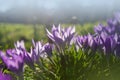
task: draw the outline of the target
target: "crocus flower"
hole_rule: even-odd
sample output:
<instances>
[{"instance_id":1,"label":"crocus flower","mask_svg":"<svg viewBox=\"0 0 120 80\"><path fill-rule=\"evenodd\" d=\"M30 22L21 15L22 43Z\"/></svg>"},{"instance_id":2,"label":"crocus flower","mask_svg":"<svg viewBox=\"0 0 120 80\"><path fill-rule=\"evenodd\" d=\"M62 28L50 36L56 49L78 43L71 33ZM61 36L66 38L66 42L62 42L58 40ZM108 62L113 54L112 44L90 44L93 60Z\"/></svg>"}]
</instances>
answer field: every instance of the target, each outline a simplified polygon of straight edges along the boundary
<instances>
[{"instance_id":1,"label":"crocus flower","mask_svg":"<svg viewBox=\"0 0 120 80\"><path fill-rule=\"evenodd\" d=\"M12 80L12 78L9 74L5 74L0 71L0 80Z\"/></svg>"},{"instance_id":2,"label":"crocus flower","mask_svg":"<svg viewBox=\"0 0 120 80\"><path fill-rule=\"evenodd\" d=\"M19 74L23 73L23 65L24 67L23 57L22 53L18 50L14 49L10 49L5 52L7 53L5 53L1 51L0 50L0 55L2 60L8 69L15 73L19 75Z\"/></svg>"},{"instance_id":3,"label":"crocus flower","mask_svg":"<svg viewBox=\"0 0 120 80\"><path fill-rule=\"evenodd\" d=\"M26 59L27 63L29 63L29 65L33 66L30 64L31 62L32 64L36 63L36 64L40 65L40 60L39 62L40 58L45 58L46 57L46 53L44 53L44 49L42 43L40 41L36 42L33 41L35 40L32 40L33 44L33 49L31 46L31 52L26 54Z\"/></svg>"},{"instance_id":4,"label":"crocus flower","mask_svg":"<svg viewBox=\"0 0 120 80\"><path fill-rule=\"evenodd\" d=\"M115 53L113 54L118 55L119 55L120 47L119 49L120 45L120 38L119 40L120 32L120 14L116 14L118 15L115 15L115 17L111 19L110 18L107 22L107 25L103 26L104 25L99 25L96 27L95 28L95 33L96 33L99 38L100 36L100 42L99 46L101 47L102 45L102 48L105 54Z\"/></svg>"},{"instance_id":5,"label":"crocus flower","mask_svg":"<svg viewBox=\"0 0 120 80\"><path fill-rule=\"evenodd\" d=\"M32 52L33 54L32 49L31 47L31 52L27 52L27 50L24 54L24 62L32 69L34 69L34 60L32 56L33 56Z\"/></svg>"},{"instance_id":6,"label":"crocus flower","mask_svg":"<svg viewBox=\"0 0 120 80\"><path fill-rule=\"evenodd\" d=\"M17 43L15 43L15 46L16 50L22 51L23 55L24 62L31 68L34 69L34 62L32 58L32 54L26 51L25 44L24 46L24 41L17 41Z\"/></svg>"},{"instance_id":7,"label":"crocus flower","mask_svg":"<svg viewBox=\"0 0 120 80\"><path fill-rule=\"evenodd\" d=\"M120 14L116 14L114 18L110 19L107 21L107 25L104 25L106 26L99 24L101 25L96 26L94 29L95 33L100 34L101 34L101 32L107 33L109 35L113 35L117 34L120 35Z\"/></svg>"},{"instance_id":8,"label":"crocus flower","mask_svg":"<svg viewBox=\"0 0 120 80\"><path fill-rule=\"evenodd\" d=\"M85 50L91 49L92 50L95 52L97 49L99 42L98 38L93 36L94 35L87 34L89 35L82 36L78 36L76 39L76 45L81 48Z\"/></svg>"},{"instance_id":9,"label":"crocus flower","mask_svg":"<svg viewBox=\"0 0 120 80\"><path fill-rule=\"evenodd\" d=\"M99 35L104 32L105 33L109 35L115 34L115 27L107 26L109 25L105 26L101 24L100 24L94 28L95 33Z\"/></svg>"},{"instance_id":10,"label":"crocus flower","mask_svg":"<svg viewBox=\"0 0 120 80\"><path fill-rule=\"evenodd\" d=\"M48 56L52 56L53 45L49 43L47 43L42 47L44 48L44 52L46 52Z\"/></svg>"},{"instance_id":11,"label":"crocus flower","mask_svg":"<svg viewBox=\"0 0 120 80\"><path fill-rule=\"evenodd\" d=\"M105 31L105 27L101 24L100 24L96 26L95 27L94 29L95 33L100 34L102 34L100 33Z\"/></svg>"},{"instance_id":12,"label":"crocus flower","mask_svg":"<svg viewBox=\"0 0 120 80\"><path fill-rule=\"evenodd\" d=\"M75 33L75 27L71 28L73 27L69 27L65 29L63 27L62 29L60 25L57 27L53 26L52 28L52 32L50 33L46 28L47 34L47 35L57 46L58 47L64 49L65 47L70 45Z\"/></svg>"},{"instance_id":13,"label":"crocus flower","mask_svg":"<svg viewBox=\"0 0 120 80\"><path fill-rule=\"evenodd\" d=\"M88 37L86 36L80 36L76 37L76 45L81 48L87 48L88 46Z\"/></svg>"},{"instance_id":14,"label":"crocus flower","mask_svg":"<svg viewBox=\"0 0 120 80\"><path fill-rule=\"evenodd\" d=\"M120 35L115 35L116 45L114 52L114 54L119 57L120 57Z\"/></svg>"},{"instance_id":15,"label":"crocus flower","mask_svg":"<svg viewBox=\"0 0 120 80\"><path fill-rule=\"evenodd\" d=\"M42 52L44 51L43 44L39 41L35 43L33 40L33 53L36 58L37 61L40 57L45 57L45 54Z\"/></svg>"},{"instance_id":16,"label":"crocus flower","mask_svg":"<svg viewBox=\"0 0 120 80\"><path fill-rule=\"evenodd\" d=\"M16 49L19 49L26 50L25 47L23 39L22 41L18 41L14 44Z\"/></svg>"},{"instance_id":17,"label":"crocus flower","mask_svg":"<svg viewBox=\"0 0 120 80\"><path fill-rule=\"evenodd\" d=\"M120 57L120 43L117 43L116 46L114 53L116 56Z\"/></svg>"},{"instance_id":18,"label":"crocus flower","mask_svg":"<svg viewBox=\"0 0 120 80\"><path fill-rule=\"evenodd\" d=\"M103 48L105 54L107 55L111 53L114 53L115 48L117 43L115 37L113 36L106 36L103 34L101 34L101 41Z\"/></svg>"},{"instance_id":19,"label":"crocus flower","mask_svg":"<svg viewBox=\"0 0 120 80\"><path fill-rule=\"evenodd\" d=\"M99 44L99 40L97 38L99 37L95 37L92 35L88 34L88 44L90 48L91 49L95 52L96 51Z\"/></svg>"}]
</instances>

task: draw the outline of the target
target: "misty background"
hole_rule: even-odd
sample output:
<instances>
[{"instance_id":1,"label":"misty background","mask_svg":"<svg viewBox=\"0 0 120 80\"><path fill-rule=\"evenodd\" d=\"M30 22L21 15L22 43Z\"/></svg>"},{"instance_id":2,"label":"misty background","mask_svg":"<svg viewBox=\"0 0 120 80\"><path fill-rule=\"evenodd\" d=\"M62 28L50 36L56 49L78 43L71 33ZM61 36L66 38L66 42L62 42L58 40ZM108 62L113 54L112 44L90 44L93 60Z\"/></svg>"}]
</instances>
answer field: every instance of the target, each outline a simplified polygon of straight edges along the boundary
<instances>
[{"instance_id":1,"label":"misty background","mask_svg":"<svg viewBox=\"0 0 120 80\"><path fill-rule=\"evenodd\" d=\"M115 14L113 13L119 12L120 10L120 1L118 0L0 0L0 22L20 23L32 23L47 24L64 23L79 23L90 22L106 20L108 18L109 18Z\"/></svg>"}]
</instances>

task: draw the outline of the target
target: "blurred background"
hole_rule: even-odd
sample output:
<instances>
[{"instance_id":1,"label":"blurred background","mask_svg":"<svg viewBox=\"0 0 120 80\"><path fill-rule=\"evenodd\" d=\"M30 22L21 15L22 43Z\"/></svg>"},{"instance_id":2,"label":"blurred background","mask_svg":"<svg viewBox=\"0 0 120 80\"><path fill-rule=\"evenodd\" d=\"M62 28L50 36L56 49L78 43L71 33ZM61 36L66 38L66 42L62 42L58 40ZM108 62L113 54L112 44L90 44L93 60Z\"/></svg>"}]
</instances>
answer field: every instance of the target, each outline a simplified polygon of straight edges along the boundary
<instances>
[{"instance_id":1,"label":"blurred background","mask_svg":"<svg viewBox=\"0 0 120 80\"><path fill-rule=\"evenodd\" d=\"M27 43L26 44L27 47L31 45L31 40L34 39L37 41L38 40L42 40L47 41L47 38L45 28L47 28L50 30L53 24L57 25L60 24L65 27L70 26L71 24L71 26L75 25L78 34L82 34L93 33L93 29L96 24L101 23L105 24L105 21L110 18L113 17L114 14L120 11L120 1L118 0L0 0L0 49L12 48L15 41L16 42L18 40L23 40Z\"/></svg>"}]
</instances>

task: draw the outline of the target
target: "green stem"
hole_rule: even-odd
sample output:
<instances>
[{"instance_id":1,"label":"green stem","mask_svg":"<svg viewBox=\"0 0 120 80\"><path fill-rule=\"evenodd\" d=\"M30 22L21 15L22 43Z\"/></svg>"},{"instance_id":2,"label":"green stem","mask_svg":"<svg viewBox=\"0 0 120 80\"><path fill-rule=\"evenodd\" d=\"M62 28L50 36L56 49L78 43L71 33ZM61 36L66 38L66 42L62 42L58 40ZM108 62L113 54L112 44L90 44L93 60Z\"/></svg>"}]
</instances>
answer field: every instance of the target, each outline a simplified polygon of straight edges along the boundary
<instances>
[{"instance_id":1,"label":"green stem","mask_svg":"<svg viewBox=\"0 0 120 80\"><path fill-rule=\"evenodd\" d=\"M19 79L17 80L24 80L24 76L23 73L19 74L18 77Z\"/></svg>"}]
</instances>

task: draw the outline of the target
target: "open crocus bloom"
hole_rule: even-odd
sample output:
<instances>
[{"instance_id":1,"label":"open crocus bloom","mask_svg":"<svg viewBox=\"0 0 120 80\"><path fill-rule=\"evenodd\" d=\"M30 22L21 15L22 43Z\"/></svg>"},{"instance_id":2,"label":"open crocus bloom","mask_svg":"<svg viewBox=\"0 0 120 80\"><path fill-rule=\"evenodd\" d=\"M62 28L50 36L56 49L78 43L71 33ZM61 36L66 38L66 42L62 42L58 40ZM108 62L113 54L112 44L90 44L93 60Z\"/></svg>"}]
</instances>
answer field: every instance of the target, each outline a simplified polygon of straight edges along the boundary
<instances>
[{"instance_id":1,"label":"open crocus bloom","mask_svg":"<svg viewBox=\"0 0 120 80\"><path fill-rule=\"evenodd\" d=\"M52 32L50 33L46 28L47 34L47 35L57 46L58 47L64 49L65 47L70 45L75 33L75 27L71 28L73 27L63 28L61 28L60 24L58 27L53 26L52 28Z\"/></svg>"},{"instance_id":2,"label":"open crocus bloom","mask_svg":"<svg viewBox=\"0 0 120 80\"><path fill-rule=\"evenodd\" d=\"M34 67L34 62L32 58L32 51L31 53L27 52L24 44L24 41L17 41L15 44L15 46L16 50L21 51L23 53L23 57L24 61L27 65L33 69Z\"/></svg>"},{"instance_id":3,"label":"open crocus bloom","mask_svg":"<svg viewBox=\"0 0 120 80\"><path fill-rule=\"evenodd\" d=\"M34 42L33 40L33 48L32 52L33 50L32 54L33 54L35 59L37 60L41 57L45 57L45 56L44 52L43 54L44 50L42 42L38 41L39 42Z\"/></svg>"},{"instance_id":4,"label":"open crocus bloom","mask_svg":"<svg viewBox=\"0 0 120 80\"><path fill-rule=\"evenodd\" d=\"M14 44L16 49L26 50L25 49L24 41L18 41Z\"/></svg>"},{"instance_id":5,"label":"open crocus bloom","mask_svg":"<svg viewBox=\"0 0 120 80\"><path fill-rule=\"evenodd\" d=\"M30 53L28 52L26 52L24 57L26 58L24 58L26 63L31 67L33 68L34 67L34 63L39 64L40 64L40 60L39 62L40 58L45 58L46 57L46 53L44 53L44 49L42 43L40 41L36 42L35 43L33 39L32 41L33 43L33 47L31 47L31 49Z\"/></svg>"},{"instance_id":6,"label":"open crocus bloom","mask_svg":"<svg viewBox=\"0 0 120 80\"><path fill-rule=\"evenodd\" d=\"M18 50L14 49L10 49L5 52L7 53L5 53L1 51L0 50L0 55L3 62L4 62L8 69L12 71L17 74L21 74L23 71L23 67L24 63L23 58L23 53Z\"/></svg>"}]
</instances>

